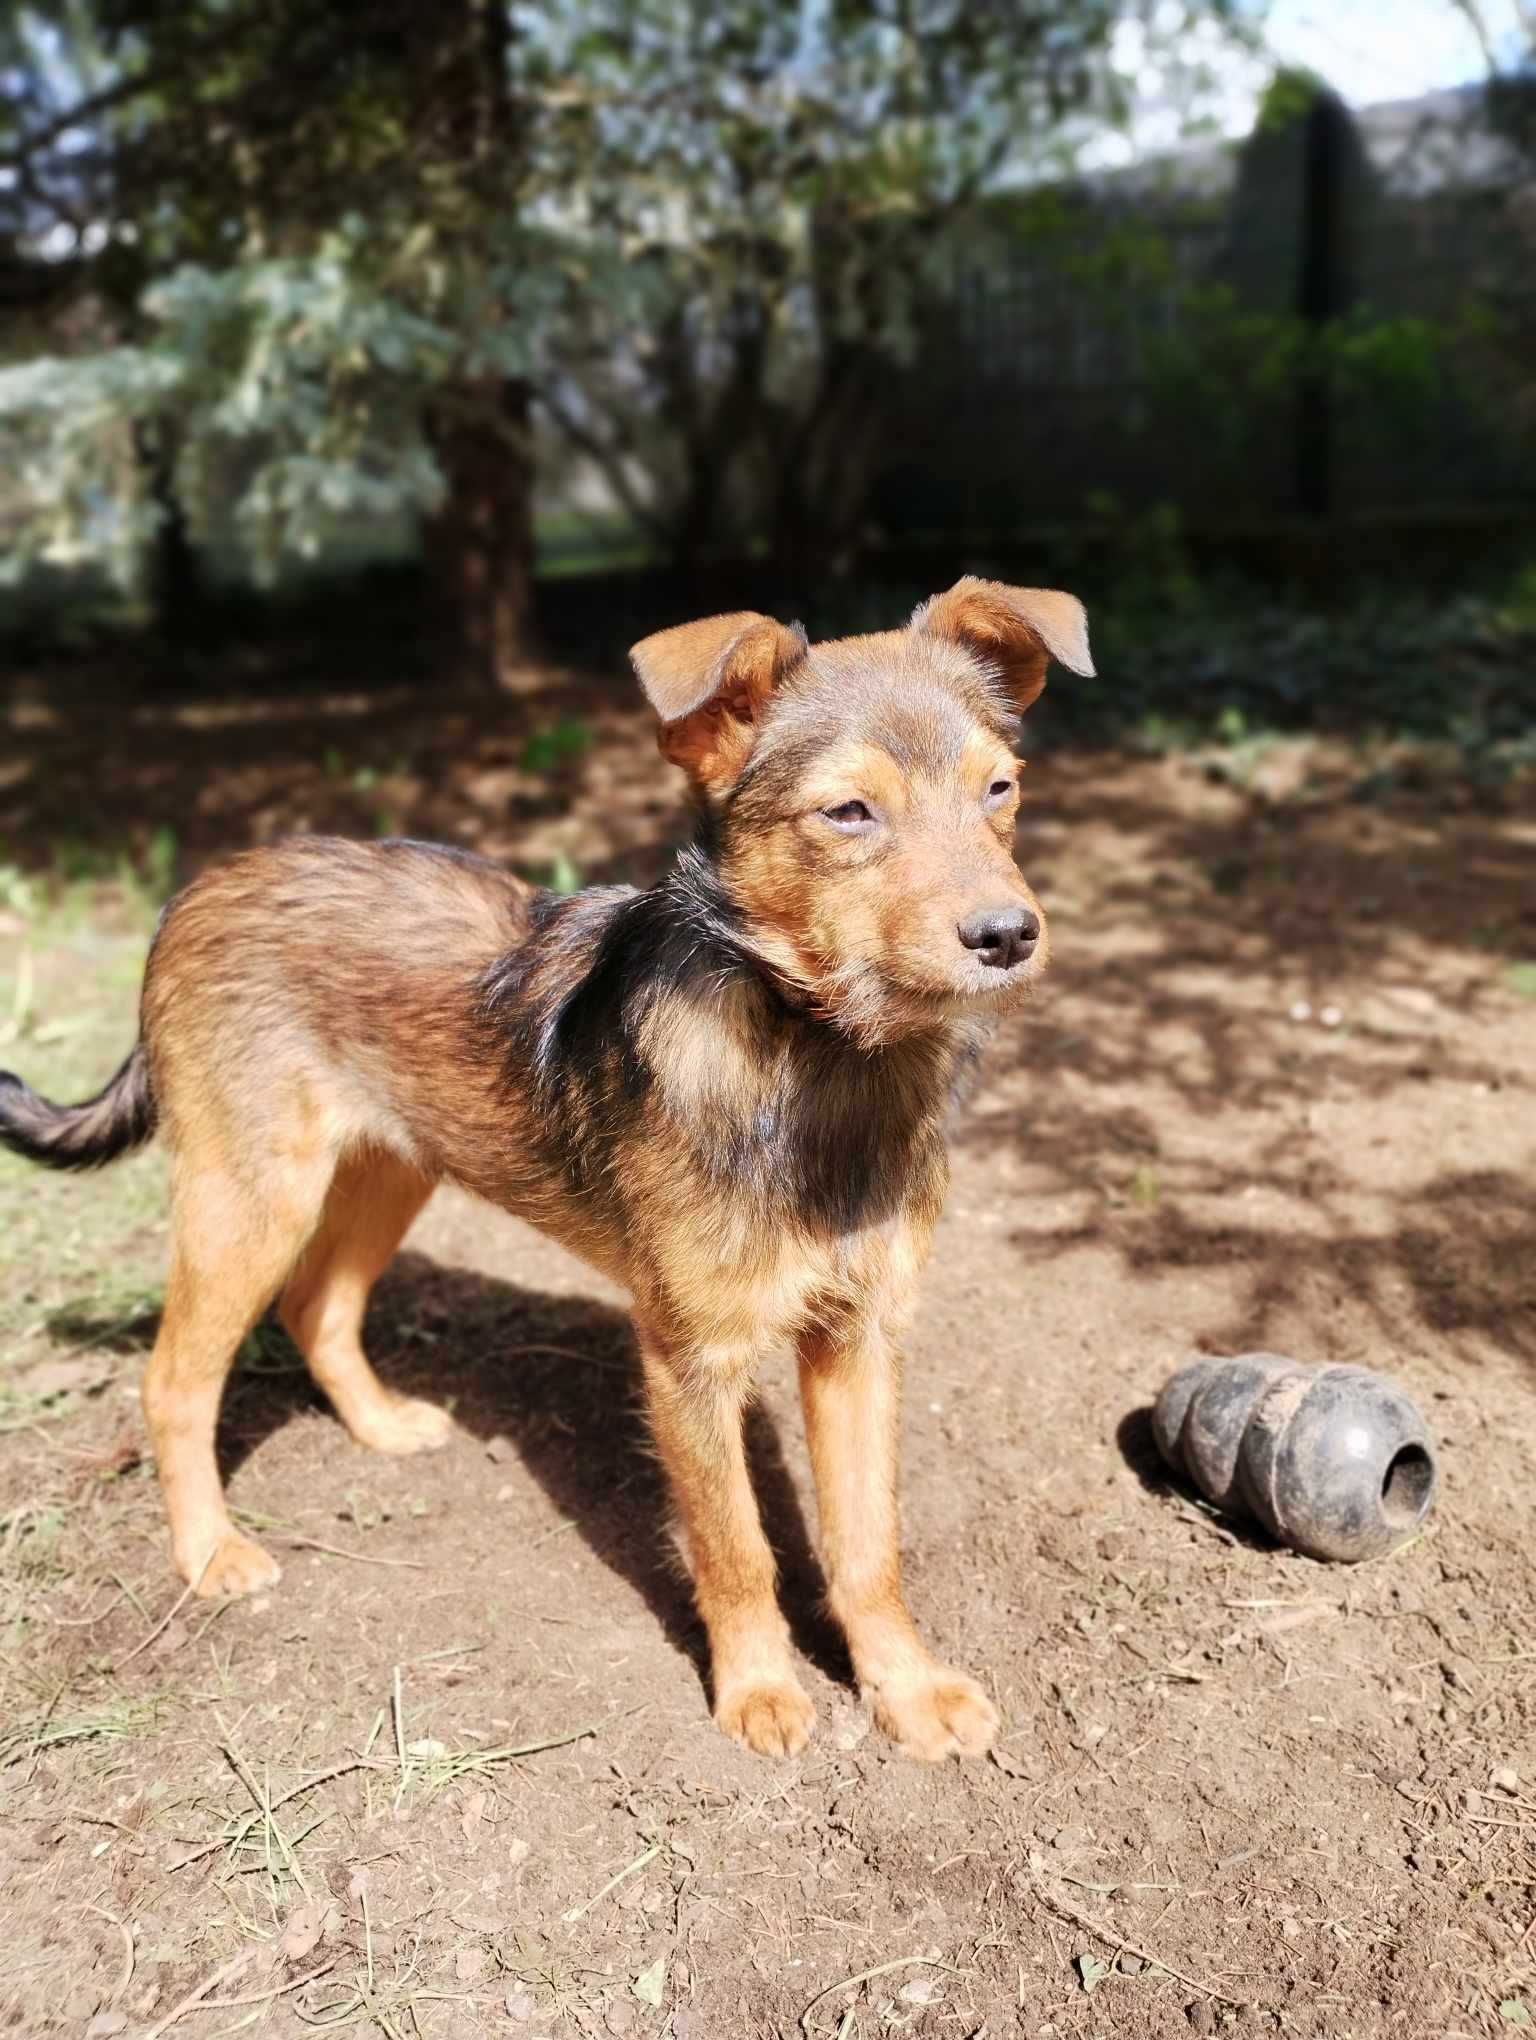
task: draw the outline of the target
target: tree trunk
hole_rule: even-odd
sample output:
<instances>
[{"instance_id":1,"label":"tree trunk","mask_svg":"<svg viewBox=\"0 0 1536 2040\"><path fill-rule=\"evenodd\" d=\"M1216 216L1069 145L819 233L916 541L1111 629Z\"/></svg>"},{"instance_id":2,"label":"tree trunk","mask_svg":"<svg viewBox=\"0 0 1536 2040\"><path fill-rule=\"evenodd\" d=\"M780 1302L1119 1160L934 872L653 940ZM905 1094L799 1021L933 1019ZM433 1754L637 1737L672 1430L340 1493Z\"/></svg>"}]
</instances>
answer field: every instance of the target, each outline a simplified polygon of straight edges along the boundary
<instances>
[{"instance_id":1,"label":"tree trunk","mask_svg":"<svg viewBox=\"0 0 1536 2040\"><path fill-rule=\"evenodd\" d=\"M531 388L519 379L490 377L447 389L427 418L428 437L446 487L442 507L426 522L424 551L446 661L468 684L516 692L534 683L534 447ZM418 40L419 133L435 136L475 204L458 242L460 257L478 265L486 260L486 224L517 203L524 140L510 85L515 23L505 0L453 0L446 6L405 11Z\"/></svg>"},{"instance_id":2,"label":"tree trunk","mask_svg":"<svg viewBox=\"0 0 1536 2040\"><path fill-rule=\"evenodd\" d=\"M888 400L893 378L889 361L867 342L850 340L833 342L823 362L819 384L796 429L784 434L780 476L771 509L769 552L793 586L815 572L841 571L857 544L884 428L889 423Z\"/></svg>"},{"instance_id":3,"label":"tree trunk","mask_svg":"<svg viewBox=\"0 0 1536 2040\"><path fill-rule=\"evenodd\" d=\"M145 474L146 493L158 512L145 571L145 587L157 630L168 647L178 652L198 645L204 612L204 588L199 559L190 535L184 507L177 487L175 435L163 420L157 424L141 422L134 427L135 454Z\"/></svg>"},{"instance_id":4,"label":"tree trunk","mask_svg":"<svg viewBox=\"0 0 1536 2040\"><path fill-rule=\"evenodd\" d=\"M480 688L519 691L534 683L529 669L537 650L534 615L533 455L529 391L522 382L510 381L456 394L459 402L440 408L430 425L431 442L445 482L445 500L425 529L425 556L445 658L464 681Z\"/></svg>"}]
</instances>

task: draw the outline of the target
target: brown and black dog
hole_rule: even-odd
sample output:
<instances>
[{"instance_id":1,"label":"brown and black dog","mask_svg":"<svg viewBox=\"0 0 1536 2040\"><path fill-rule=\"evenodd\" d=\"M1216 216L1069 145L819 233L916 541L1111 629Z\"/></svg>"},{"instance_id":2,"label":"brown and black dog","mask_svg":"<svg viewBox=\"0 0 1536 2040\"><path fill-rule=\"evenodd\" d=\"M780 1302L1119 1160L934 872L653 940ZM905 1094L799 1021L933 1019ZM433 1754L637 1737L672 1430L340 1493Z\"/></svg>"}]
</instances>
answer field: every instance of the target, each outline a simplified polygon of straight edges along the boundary
<instances>
[{"instance_id":1,"label":"brown and black dog","mask_svg":"<svg viewBox=\"0 0 1536 2040\"><path fill-rule=\"evenodd\" d=\"M248 852L198 878L167 907L146 968L139 1046L98 1099L65 1109L0 1076L0 1141L48 1166L89 1169L162 1131L173 1157L172 1250L164 1316L142 1391L180 1575L207 1596L269 1587L279 1569L228 1517L213 1450L222 1385L242 1338L271 1300L354 1438L396 1454L444 1443L449 1417L380 1383L359 1343L367 1296L438 1181L453 1181L544 1229L631 1289L645 1398L711 1649L715 1719L732 1736L768 1755L802 1749L814 1712L796 1676L742 1446L743 1407L765 1348L795 1340L830 1601L879 1724L924 1759L986 1750L998 1717L978 1685L930 1656L903 1605L897 1526L898 1341L946 1188L945 1127L954 1090L995 1020L1031 986L1047 958L1045 923L1013 859L1019 715L1042 689L1048 659L1091 673L1084 613L1072 596L964 579L894 632L810 645L801 631L749 612L716 617L648 637L631 654L667 756L690 776L700 816L696 838L657 887L549 895L474 856L409 842L294 841Z\"/></svg>"}]
</instances>

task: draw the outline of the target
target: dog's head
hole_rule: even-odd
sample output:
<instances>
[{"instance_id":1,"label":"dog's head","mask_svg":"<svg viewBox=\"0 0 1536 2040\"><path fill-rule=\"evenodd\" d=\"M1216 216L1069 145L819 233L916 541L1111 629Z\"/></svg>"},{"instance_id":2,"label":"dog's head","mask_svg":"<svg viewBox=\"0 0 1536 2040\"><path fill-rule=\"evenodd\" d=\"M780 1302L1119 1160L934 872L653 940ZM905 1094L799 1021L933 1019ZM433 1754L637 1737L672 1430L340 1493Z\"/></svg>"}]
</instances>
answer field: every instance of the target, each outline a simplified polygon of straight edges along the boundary
<instances>
[{"instance_id":1,"label":"dog's head","mask_svg":"<svg viewBox=\"0 0 1536 2040\"><path fill-rule=\"evenodd\" d=\"M870 1044L1022 994L1045 963L1048 945L1043 914L1012 857L1020 762L1013 752L1019 717L1041 691L1051 658L1081 674L1092 673L1084 610L1068 593L1011 587L967 577L920 607L905 630L810 645L803 631L749 611L710 618L648 637L630 655L660 724L660 749L685 771L712 818L721 879L747 925L749 942L789 990Z\"/></svg>"}]
</instances>

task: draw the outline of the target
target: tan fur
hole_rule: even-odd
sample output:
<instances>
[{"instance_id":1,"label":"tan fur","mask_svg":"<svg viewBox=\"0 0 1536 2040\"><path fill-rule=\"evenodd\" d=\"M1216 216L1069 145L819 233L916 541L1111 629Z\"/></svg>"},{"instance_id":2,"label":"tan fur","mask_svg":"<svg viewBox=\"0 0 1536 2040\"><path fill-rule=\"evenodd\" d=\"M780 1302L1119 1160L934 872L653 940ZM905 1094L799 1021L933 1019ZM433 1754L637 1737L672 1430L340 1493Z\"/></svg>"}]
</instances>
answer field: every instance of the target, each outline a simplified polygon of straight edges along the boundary
<instances>
[{"instance_id":1,"label":"tan fur","mask_svg":"<svg viewBox=\"0 0 1536 2040\"><path fill-rule=\"evenodd\" d=\"M519 1024L565 1013L593 966L590 943L559 930L611 929L621 895L569 902L567 922L500 869L417 846L295 843L249 853L198 880L169 909L146 976L142 1028L159 1122L174 1156L171 1265L162 1327L143 1383L178 1570L205 1595L246 1592L275 1582L278 1567L230 1522L214 1461L214 1433L223 1381L247 1330L276 1295L285 1324L355 1439L389 1453L442 1445L452 1429L442 1411L386 1389L367 1362L360 1336L369 1291L438 1181L451 1180L541 1227L631 1288L648 1416L670 1481L710 1648L716 1719L752 1749L786 1755L805 1745L813 1711L796 1678L743 1450L742 1410L765 1350L795 1342L831 1604L882 1727L925 1758L985 1750L997 1718L978 1685L930 1657L903 1604L897 1521L898 1344L947 1183L943 1136L950 1091L990 1011L1028 990L1047 951L992 984L956 942L958 922L999 899L1039 907L1011 859L1017 773L995 684L1027 693L1049 650L1086 661L1070 598L963 583L901 632L808 649L801 633L745 613L649 638L634 654L668 749L722 816L716 877L752 966L673 975L648 984L635 1039L648 1076L632 1096L570 1062L565 1090L542 1100ZM881 840L843 837L826 816L851 794L888 817ZM776 1125L787 1159L771 1168L721 1130ZM759 754L759 723L772 708L776 743Z\"/></svg>"}]
</instances>

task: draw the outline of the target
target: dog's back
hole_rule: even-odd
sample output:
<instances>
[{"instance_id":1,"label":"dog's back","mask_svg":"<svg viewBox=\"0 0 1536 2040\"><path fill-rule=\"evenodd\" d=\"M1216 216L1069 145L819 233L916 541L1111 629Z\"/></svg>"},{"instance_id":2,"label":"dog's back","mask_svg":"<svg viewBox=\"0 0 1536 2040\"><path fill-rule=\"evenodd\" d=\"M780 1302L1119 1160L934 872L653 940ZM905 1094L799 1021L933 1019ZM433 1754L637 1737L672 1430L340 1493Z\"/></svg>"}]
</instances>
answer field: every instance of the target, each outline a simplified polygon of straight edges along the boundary
<instances>
[{"instance_id":1,"label":"dog's back","mask_svg":"<svg viewBox=\"0 0 1536 2040\"><path fill-rule=\"evenodd\" d=\"M532 889L489 860L406 840L364 845L328 838L300 838L245 853L199 878L170 904L153 945L143 991L142 1034L160 1126L172 1150L213 1141L229 1146L235 1166L245 1145L283 1144L297 1128L337 1151L359 1146L389 1148L433 1176L446 1173L456 1111L477 1111L487 1077L472 1040L476 985L488 967L527 938Z\"/></svg>"}]
</instances>

